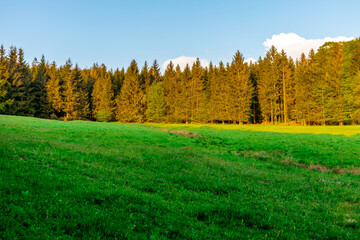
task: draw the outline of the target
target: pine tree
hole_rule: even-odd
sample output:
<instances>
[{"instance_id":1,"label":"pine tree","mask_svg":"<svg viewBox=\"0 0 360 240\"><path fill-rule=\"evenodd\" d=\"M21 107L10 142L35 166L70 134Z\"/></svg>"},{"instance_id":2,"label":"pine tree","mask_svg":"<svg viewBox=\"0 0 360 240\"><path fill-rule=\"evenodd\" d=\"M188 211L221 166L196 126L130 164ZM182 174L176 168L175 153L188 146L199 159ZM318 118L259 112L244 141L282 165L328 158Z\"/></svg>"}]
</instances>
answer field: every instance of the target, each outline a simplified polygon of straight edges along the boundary
<instances>
[{"instance_id":1,"label":"pine tree","mask_svg":"<svg viewBox=\"0 0 360 240\"><path fill-rule=\"evenodd\" d=\"M166 111L167 121L172 122L176 121L175 120L175 116L176 96L177 87L176 72L173 63L170 61L165 71L163 79L164 79L165 103L166 101Z\"/></svg>"},{"instance_id":2,"label":"pine tree","mask_svg":"<svg viewBox=\"0 0 360 240\"><path fill-rule=\"evenodd\" d=\"M354 87L353 91L354 97L354 109L355 109L351 116L352 118L353 123L355 123L360 124L360 71L358 71L356 75L354 77Z\"/></svg>"},{"instance_id":3,"label":"pine tree","mask_svg":"<svg viewBox=\"0 0 360 240\"><path fill-rule=\"evenodd\" d=\"M281 97L281 101L282 117L281 117L284 123L287 123L289 118L289 113L290 113L289 109L291 94L290 90L291 88L292 80L293 72L292 74L291 64L284 50L282 50L278 60L279 74L279 78L281 82L281 91L282 93L280 97Z\"/></svg>"},{"instance_id":4,"label":"pine tree","mask_svg":"<svg viewBox=\"0 0 360 240\"><path fill-rule=\"evenodd\" d=\"M136 61L133 60L127 70L125 76L124 82L121 91L116 100L117 104L117 119L121 121L130 122L142 122L144 118L143 112L144 112L143 108L143 104L144 94L140 82L139 77L139 73Z\"/></svg>"},{"instance_id":5,"label":"pine tree","mask_svg":"<svg viewBox=\"0 0 360 240\"><path fill-rule=\"evenodd\" d=\"M50 76L47 72L47 67L44 55L43 54L40 63L38 63L34 61L32 68L32 80L31 85L33 86L34 90L34 106L36 110L35 112L35 116L40 117L47 118L50 116L51 108L47 98L46 85L49 80Z\"/></svg>"},{"instance_id":6,"label":"pine tree","mask_svg":"<svg viewBox=\"0 0 360 240\"><path fill-rule=\"evenodd\" d=\"M109 120L111 120L113 116L114 110L114 94L113 87L110 74L106 72L106 68L104 72L103 70L100 75L96 80L92 94L92 106L93 116L95 116L99 121L99 113L100 111L100 115L105 115L105 111L109 117L108 121Z\"/></svg>"},{"instance_id":7,"label":"pine tree","mask_svg":"<svg viewBox=\"0 0 360 240\"><path fill-rule=\"evenodd\" d=\"M237 51L233 58L229 71L229 95L231 111L231 115L230 120L240 123L248 122L250 114L250 107L253 90L253 87L249 79L250 75L249 69L247 65L244 61L242 54L238 51Z\"/></svg>"},{"instance_id":8,"label":"pine tree","mask_svg":"<svg viewBox=\"0 0 360 240\"><path fill-rule=\"evenodd\" d=\"M250 82L253 87L253 93L251 99L251 123L255 124L256 123L260 123L261 121L261 111L259 103L258 83L259 75L260 71L259 69L259 65L255 63L251 63L250 66L250 77L249 75Z\"/></svg>"},{"instance_id":9,"label":"pine tree","mask_svg":"<svg viewBox=\"0 0 360 240\"><path fill-rule=\"evenodd\" d=\"M211 94L210 89L210 80L211 76L213 73L213 68L210 70L209 68L205 68L204 70L203 68L202 81L204 87L202 97L201 103L199 116L200 118L199 120L204 123L207 123L209 120L209 110L208 112L209 107L210 95ZM211 61L210 64L212 65Z\"/></svg>"},{"instance_id":10,"label":"pine tree","mask_svg":"<svg viewBox=\"0 0 360 240\"><path fill-rule=\"evenodd\" d=\"M124 81L125 76L125 72L123 67L120 71L117 67L113 75L113 80L112 80L114 88L114 96L116 96L120 93L121 89L122 86Z\"/></svg>"},{"instance_id":11,"label":"pine tree","mask_svg":"<svg viewBox=\"0 0 360 240\"><path fill-rule=\"evenodd\" d=\"M24 59L24 54L22 49L17 50L17 49L11 46L9 56L9 87L10 99L14 99L14 102L9 110L9 114L20 115L24 115L33 116L36 110L36 106L34 104L34 89L31 83L31 76L29 67Z\"/></svg>"},{"instance_id":12,"label":"pine tree","mask_svg":"<svg viewBox=\"0 0 360 240\"><path fill-rule=\"evenodd\" d=\"M221 61L218 68L214 67L213 74L210 77L210 90L211 94L209 102L209 115L211 122L219 121L223 122L227 119L227 115L226 108L224 107L227 103L226 102L227 97L226 99L225 85L227 77L226 70L224 65ZM210 65L209 69L213 68L213 67L214 66Z\"/></svg>"},{"instance_id":13,"label":"pine tree","mask_svg":"<svg viewBox=\"0 0 360 240\"><path fill-rule=\"evenodd\" d=\"M181 122L183 121L182 114L182 104L183 98L182 94L184 85L183 80L183 75L181 69L179 65L177 65L175 69L175 75L176 89L174 97L174 118L175 122Z\"/></svg>"},{"instance_id":14,"label":"pine tree","mask_svg":"<svg viewBox=\"0 0 360 240\"><path fill-rule=\"evenodd\" d=\"M345 119L344 108L345 104L344 93L344 82L342 70L343 64L343 56L341 47L341 43L334 43L330 49L329 70L330 87L332 91L329 94L329 100L327 103L327 108L332 110L331 112L329 111L331 119L336 122L342 125Z\"/></svg>"},{"instance_id":15,"label":"pine tree","mask_svg":"<svg viewBox=\"0 0 360 240\"><path fill-rule=\"evenodd\" d=\"M259 67L261 70L259 75L258 88L259 98L259 102L261 110L263 120L267 123L271 121L272 124L277 123L278 119L278 115L280 111L279 104L280 94L278 76L279 77L277 64L278 54L276 49L273 45L266 54L265 58L259 61Z\"/></svg>"},{"instance_id":16,"label":"pine tree","mask_svg":"<svg viewBox=\"0 0 360 240\"><path fill-rule=\"evenodd\" d=\"M353 124L354 124L356 120L359 125L360 123L360 38L357 38L350 43L354 46L351 52L352 53L350 63L351 61L351 66L349 70L350 74L351 74L348 81L349 90L346 95L347 111L349 113L351 120Z\"/></svg>"},{"instance_id":17,"label":"pine tree","mask_svg":"<svg viewBox=\"0 0 360 240\"><path fill-rule=\"evenodd\" d=\"M309 117L308 114L310 110L311 112L310 106L308 103L309 99L311 96L311 90L310 79L308 78L307 69L307 65L308 61L307 60L304 53L303 52L300 58L300 59L297 63L295 75L295 104L294 115L297 122L301 122L304 126L309 121Z\"/></svg>"},{"instance_id":18,"label":"pine tree","mask_svg":"<svg viewBox=\"0 0 360 240\"><path fill-rule=\"evenodd\" d=\"M45 86L46 87L47 99L51 106L51 109L50 118L55 118L53 119L64 116L63 115L64 103L63 101L62 90L59 71L56 66L56 62L53 62L50 67L49 70L49 79Z\"/></svg>"},{"instance_id":19,"label":"pine tree","mask_svg":"<svg viewBox=\"0 0 360 240\"><path fill-rule=\"evenodd\" d=\"M162 82L153 82L151 86L149 88L147 93L148 105L146 112L147 119L152 122L162 122L164 121L166 106L165 100L164 87Z\"/></svg>"},{"instance_id":20,"label":"pine tree","mask_svg":"<svg viewBox=\"0 0 360 240\"><path fill-rule=\"evenodd\" d=\"M80 70L78 66L76 63L75 67L72 72L73 77L74 81L76 84L76 89L79 94L79 98L78 101L80 105L78 109L77 118L80 119L89 119L90 115L90 105L89 92L87 92L87 88L86 84L83 80L82 78L81 69Z\"/></svg>"},{"instance_id":21,"label":"pine tree","mask_svg":"<svg viewBox=\"0 0 360 240\"><path fill-rule=\"evenodd\" d=\"M191 79L191 71L189 65L187 64L182 73L180 78L179 85L179 91L177 95L176 108L176 118L178 121L188 123L191 119L191 91L190 87ZM177 67L177 70L181 68Z\"/></svg>"},{"instance_id":22,"label":"pine tree","mask_svg":"<svg viewBox=\"0 0 360 240\"><path fill-rule=\"evenodd\" d=\"M65 121L69 120L76 119L76 111L79 107L79 103L78 101L79 97L79 93L76 90L76 84L72 75L72 63L70 58L62 68L61 72L63 81L64 82L63 87L63 109L62 109L65 113Z\"/></svg>"},{"instance_id":23,"label":"pine tree","mask_svg":"<svg viewBox=\"0 0 360 240\"><path fill-rule=\"evenodd\" d=\"M7 63L7 60L4 47L1 44L0 49L0 113L5 113L6 108L12 104L13 103L13 99L9 99L8 96L7 86L8 82L9 74Z\"/></svg>"},{"instance_id":24,"label":"pine tree","mask_svg":"<svg viewBox=\"0 0 360 240\"><path fill-rule=\"evenodd\" d=\"M141 70L139 77L140 84L142 87L143 92L146 93L152 82L151 81L151 80L148 67L147 61L145 61L144 65Z\"/></svg>"},{"instance_id":25,"label":"pine tree","mask_svg":"<svg viewBox=\"0 0 360 240\"><path fill-rule=\"evenodd\" d=\"M157 82L162 81L162 79L159 66L156 59L155 59L152 66L150 67L149 72L150 81L148 85L147 84L145 85L150 86L153 82Z\"/></svg>"},{"instance_id":26,"label":"pine tree","mask_svg":"<svg viewBox=\"0 0 360 240\"><path fill-rule=\"evenodd\" d=\"M147 120L145 119L146 115L145 112L147 108L147 104L148 98L147 100L147 95L149 88L151 85L152 84L147 63L147 61L145 61L144 65L140 73L139 78L140 86L144 96L141 102L142 105L141 110L141 115L145 116L144 117L143 121Z\"/></svg>"},{"instance_id":27,"label":"pine tree","mask_svg":"<svg viewBox=\"0 0 360 240\"><path fill-rule=\"evenodd\" d=\"M200 109L202 105L204 87L203 78L203 71L199 58L197 58L192 67L191 73L190 88L190 118L191 122L199 122L200 120Z\"/></svg>"},{"instance_id":28,"label":"pine tree","mask_svg":"<svg viewBox=\"0 0 360 240\"><path fill-rule=\"evenodd\" d=\"M72 70L72 64L70 58L66 63L64 67L62 72L64 81L63 89L63 110L65 113L65 120L70 120L83 119L88 117L89 113L89 104L86 91L82 81L81 73L77 65Z\"/></svg>"}]
</instances>

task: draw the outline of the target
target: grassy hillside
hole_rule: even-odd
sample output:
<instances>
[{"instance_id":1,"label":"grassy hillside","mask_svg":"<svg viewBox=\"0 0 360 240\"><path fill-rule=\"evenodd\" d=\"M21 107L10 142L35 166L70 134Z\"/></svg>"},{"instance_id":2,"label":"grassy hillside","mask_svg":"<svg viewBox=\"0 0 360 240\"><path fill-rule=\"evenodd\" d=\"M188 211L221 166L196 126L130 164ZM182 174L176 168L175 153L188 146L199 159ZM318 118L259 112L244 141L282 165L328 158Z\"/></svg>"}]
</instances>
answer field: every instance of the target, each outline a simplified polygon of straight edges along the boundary
<instances>
[{"instance_id":1,"label":"grassy hillside","mask_svg":"<svg viewBox=\"0 0 360 240\"><path fill-rule=\"evenodd\" d=\"M287 127L247 126L151 125L87 122L80 121L66 122L0 115L0 238L7 239L106 239L174 239L265 239L269 238L290 239L360 239L360 172L360 128L351 126L337 127L296 127L296 135Z\"/></svg>"}]
</instances>

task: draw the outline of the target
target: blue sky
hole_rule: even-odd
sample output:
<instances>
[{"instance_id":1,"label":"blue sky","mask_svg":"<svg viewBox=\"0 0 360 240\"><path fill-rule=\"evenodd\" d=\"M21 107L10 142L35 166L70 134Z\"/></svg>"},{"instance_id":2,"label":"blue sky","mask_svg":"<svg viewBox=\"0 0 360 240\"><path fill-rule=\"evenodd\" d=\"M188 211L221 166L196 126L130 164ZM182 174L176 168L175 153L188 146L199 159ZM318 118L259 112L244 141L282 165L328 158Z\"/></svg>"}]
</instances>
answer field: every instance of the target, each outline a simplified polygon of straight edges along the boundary
<instances>
[{"instance_id":1,"label":"blue sky","mask_svg":"<svg viewBox=\"0 0 360 240\"><path fill-rule=\"evenodd\" d=\"M167 60L182 56L199 58L217 63L221 60L225 62L231 61L232 57L236 50L240 50L246 58L257 58L264 55L266 48L263 43L269 38L269 43L290 45L285 41L304 41L308 44L313 44L310 39L323 39L327 37L335 38L339 36L360 37L360 1L353 0L331 1L312 0L292 1L233 1L227 0L219 1L177 1L173 0L163 1L90 1L62 0L32 1L0 0L0 41L7 49L12 45L23 48L26 60L31 63L34 57L40 57L43 53L47 60L63 64L69 57L81 67L90 67L94 62L103 63L110 68L127 67L132 59L136 60L141 67L146 59L151 64L156 58L161 66ZM289 37L288 33L296 33ZM272 37L279 34L277 38Z\"/></svg>"}]
</instances>

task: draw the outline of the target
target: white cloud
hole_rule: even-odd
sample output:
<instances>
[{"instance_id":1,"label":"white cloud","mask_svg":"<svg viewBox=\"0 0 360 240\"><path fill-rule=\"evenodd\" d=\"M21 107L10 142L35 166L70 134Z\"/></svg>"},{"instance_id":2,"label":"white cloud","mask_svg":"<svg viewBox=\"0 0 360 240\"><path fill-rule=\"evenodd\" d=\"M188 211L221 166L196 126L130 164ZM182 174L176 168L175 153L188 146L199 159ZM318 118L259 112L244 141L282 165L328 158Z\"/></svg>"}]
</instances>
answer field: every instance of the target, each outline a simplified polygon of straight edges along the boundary
<instances>
[{"instance_id":1,"label":"white cloud","mask_svg":"<svg viewBox=\"0 0 360 240\"><path fill-rule=\"evenodd\" d=\"M245 58L245 62L249 63L247 64L254 63L256 62L256 59L251 57L246 59Z\"/></svg>"},{"instance_id":2,"label":"white cloud","mask_svg":"<svg viewBox=\"0 0 360 240\"><path fill-rule=\"evenodd\" d=\"M354 39L354 37L347 37L341 36L333 38L329 37L326 37L322 39L306 39L294 33L281 33L277 35L273 35L271 39L267 39L263 44L267 51L273 44L277 48L279 52L283 49L286 53L294 59L300 58L302 52L306 54L307 56L309 52L312 48L315 51L326 42L331 42L348 41Z\"/></svg>"},{"instance_id":3,"label":"white cloud","mask_svg":"<svg viewBox=\"0 0 360 240\"><path fill-rule=\"evenodd\" d=\"M182 71L186 66L188 63L191 68L193 64L196 60L196 57L191 57L181 56L173 59L169 59L165 61L162 65L162 71L166 71L165 70L167 66L170 62L171 60L174 65L175 68L178 64L180 67ZM208 67L209 65L209 61L205 59L199 59L202 66L204 67Z\"/></svg>"}]
</instances>

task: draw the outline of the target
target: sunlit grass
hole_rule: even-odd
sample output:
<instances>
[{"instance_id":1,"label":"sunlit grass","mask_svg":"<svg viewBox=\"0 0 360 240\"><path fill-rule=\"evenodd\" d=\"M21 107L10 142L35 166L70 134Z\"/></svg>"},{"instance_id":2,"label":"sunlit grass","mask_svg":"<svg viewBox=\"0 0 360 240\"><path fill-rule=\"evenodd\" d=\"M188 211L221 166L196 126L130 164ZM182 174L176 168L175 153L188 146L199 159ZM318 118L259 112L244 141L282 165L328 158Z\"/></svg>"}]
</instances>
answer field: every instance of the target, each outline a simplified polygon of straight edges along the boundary
<instances>
[{"instance_id":1,"label":"sunlit grass","mask_svg":"<svg viewBox=\"0 0 360 240\"><path fill-rule=\"evenodd\" d=\"M255 126L153 125L90 122L86 121L67 122L0 115L0 239L249 239L360 239L360 183L359 176L350 171L360 168L360 135L348 137L343 135L254 131L238 128ZM178 129L176 131L158 131L159 126ZM342 173L339 169L349 170Z\"/></svg>"},{"instance_id":2,"label":"sunlit grass","mask_svg":"<svg viewBox=\"0 0 360 240\"><path fill-rule=\"evenodd\" d=\"M290 133L301 133L324 134L340 135L349 136L353 136L360 133L360 125L331 126L299 126L277 125L255 125L247 124L249 125L227 124L150 124L152 125L161 127L172 128L185 128L189 129L196 128L209 127L214 129L227 130L239 130L254 131L267 132Z\"/></svg>"}]
</instances>

